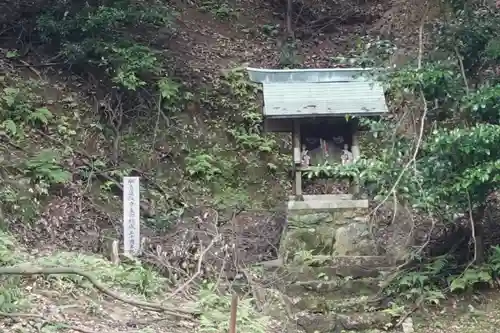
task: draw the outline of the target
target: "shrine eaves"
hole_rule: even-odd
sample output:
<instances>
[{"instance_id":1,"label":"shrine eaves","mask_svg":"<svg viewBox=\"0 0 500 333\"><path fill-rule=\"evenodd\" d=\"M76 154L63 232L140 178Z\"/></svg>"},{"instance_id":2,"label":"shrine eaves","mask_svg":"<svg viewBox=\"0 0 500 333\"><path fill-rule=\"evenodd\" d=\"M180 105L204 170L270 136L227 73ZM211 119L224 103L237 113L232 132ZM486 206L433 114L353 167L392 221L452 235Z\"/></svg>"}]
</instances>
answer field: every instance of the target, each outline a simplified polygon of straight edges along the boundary
<instances>
[{"instance_id":1,"label":"shrine eaves","mask_svg":"<svg viewBox=\"0 0 500 333\"><path fill-rule=\"evenodd\" d=\"M263 84L264 105L263 110L266 130L273 132L290 132L292 128L292 118L302 118L357 116L376 116L388 112L382 85L364 74L368 74L373 69L353 68L307 69L265 69L247 68L251 80Z\"/></svg>"}]
</instances>

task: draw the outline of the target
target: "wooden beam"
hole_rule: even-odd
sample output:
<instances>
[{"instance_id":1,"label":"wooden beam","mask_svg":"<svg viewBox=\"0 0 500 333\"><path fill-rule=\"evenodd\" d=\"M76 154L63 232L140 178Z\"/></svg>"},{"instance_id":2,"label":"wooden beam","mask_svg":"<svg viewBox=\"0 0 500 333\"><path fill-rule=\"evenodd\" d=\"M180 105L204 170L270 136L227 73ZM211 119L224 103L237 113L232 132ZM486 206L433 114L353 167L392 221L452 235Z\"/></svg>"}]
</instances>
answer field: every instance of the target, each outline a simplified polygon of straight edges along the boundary
<instances>
[{"instance_id":1,"label":"wooden beam","mask_svg":"<svg viewBox=\"0 0 500 333\"><path fill-rule=\"evenodd\" d=\"M360 156L360 150L357 127L356 129L355 127L352 134L352 141L351 150L353 159L353 163L354 162L358 160ZM359 183L358 179L354 178L351 182L349 192L354 195L358 194L360 190Z\"/></svg>"},{"instance_id":2,"label":"wooden beam","mask_svg":"<svg viewBox=\"0 0 500 333\"><path fill-rule=\"evenodd\" d=\"M358 134L357 128L356 130L355 128L352 134L352 140L351 153L352 151L354 161L358 160L360 156L360 150Z\"/></svg>"},{"instance_id":3,"label":"wooden beam","mask_svg":"<svg viewBox=\"0 0 500 333\"><path fill-rule=\"evenodd\" d=\"M320 201L325 201L346 200L351 200L353 199L353 195L349 194L318 194L316 195L303 195L302 198L303 201L309 201L313 200ZM292 201L296 200L295 196L289 196L289 201Z\"/></svg>"},{"instance_id":4,"label":"wooden beam","mask_svg":"<svg viewBox=\"0 0 500 333\"><path fill-rule=\"evenodd\" d=\"M352 200L343 199L339 200L316 200L294 201L288 201L288 210L314 210L325 211L343 209L359 209L368 208L368 200Z\"/></svg>"},{"instance_id":5,"label":"wooden beam","mask_svg":"<svg viewBox=\"0 0 500 333\"><path fill-rule=\"evenodd\" d=\"M297 165L301 165L301 159L302 161L301 154L301 144L300 139L301 135L300 128L300 123L298 120L294 120L293 123L292 141L293 147L293 156L294 164Z\"/></svg>"},{"instance_id":6,"label":"wooden beam","mask_svg":"<svg viewBox=\"0 0 500 333\"><path fill-rule=\"evenodd\" d=\"M296 171L295 174L295 189L294 193L297 197L301 197L302 195L302 172L300 171Z\"/></svg>"},{"instance_id":7,"label":"wooden beam","mask_svg":"<svg viewBox=\"0 0 500 333\"><path fill-rule=\"evenodd\" d=\"M293 131L292 135L293 147L293 154L295 170L295 177L294 194L298 197L302 196L302 171L300 170L301 160L301 143L300 136L301 138L300 127L300 120L293 120Z\"/></svg>"}]
</instances>

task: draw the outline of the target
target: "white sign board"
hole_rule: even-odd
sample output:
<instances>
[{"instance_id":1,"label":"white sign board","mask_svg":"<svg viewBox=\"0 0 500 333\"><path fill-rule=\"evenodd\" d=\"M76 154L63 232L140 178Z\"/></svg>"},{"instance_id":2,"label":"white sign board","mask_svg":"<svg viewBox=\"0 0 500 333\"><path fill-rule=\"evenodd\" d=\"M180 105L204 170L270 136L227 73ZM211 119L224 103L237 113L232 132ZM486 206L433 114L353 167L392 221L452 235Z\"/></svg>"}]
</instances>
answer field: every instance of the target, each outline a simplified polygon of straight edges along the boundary
<instances>
[{"instance_id":1,"label":"white sign board","mask_svg":"<svg viewBox=\"0 0 500 333\"><path fill-rule=\"evenodd\" d=\"M139 177L124 177L123 184L123 219L124 241L124 251L126 255L140 255L140 190Z\"/></svg>"}]
</instances>

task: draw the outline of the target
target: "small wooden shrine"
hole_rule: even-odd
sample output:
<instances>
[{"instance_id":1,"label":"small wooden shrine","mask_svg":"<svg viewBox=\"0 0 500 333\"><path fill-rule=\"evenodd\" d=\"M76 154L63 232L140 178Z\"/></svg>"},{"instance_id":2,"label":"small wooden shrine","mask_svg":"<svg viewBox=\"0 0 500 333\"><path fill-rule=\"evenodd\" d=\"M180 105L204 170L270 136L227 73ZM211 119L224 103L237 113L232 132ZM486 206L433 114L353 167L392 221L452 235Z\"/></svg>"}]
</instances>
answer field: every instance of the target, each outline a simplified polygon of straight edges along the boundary
<instances>
[{"instance_id":1,"label":"small wooden shrine","mask_svg":"<svg viewBox=\"0 0 500 333\"><path fill-rule=\"evenodd\" d=\"M333 163L348 163L357 159L360 154L358 139L358 116L378 116L388 112L383 87L377 82L368 78L367 74L371 69L352 68L312 69L283 69L285 70L247 68L251 80L263 84L263 110L265 131L274 132L291 132L293 140L293 153L295 180L293 203L288 207L304 207L296 209L318 209L341 208L342 203L338 201L339 195L335 196L336 200L330 200L328 195L304 196L302 186L302 174L313 166L324 162ZM312 202L314 199L316 204L307 204L303 201Z\"/></svg>"}]
</instances>

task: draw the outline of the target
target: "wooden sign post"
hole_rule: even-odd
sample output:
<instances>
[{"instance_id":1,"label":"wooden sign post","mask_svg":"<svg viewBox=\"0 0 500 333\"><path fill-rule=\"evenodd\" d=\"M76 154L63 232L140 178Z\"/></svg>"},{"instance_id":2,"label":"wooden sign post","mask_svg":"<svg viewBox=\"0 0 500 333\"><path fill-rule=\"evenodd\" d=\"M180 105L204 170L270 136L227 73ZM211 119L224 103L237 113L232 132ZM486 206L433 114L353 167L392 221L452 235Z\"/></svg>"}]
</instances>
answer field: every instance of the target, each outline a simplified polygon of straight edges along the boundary
<instances>
[{"instance_id":1,"label":"wooden sign post","mask_svg":"<svg viewBox=\"0 0 500 333\"><path fill-rule=\"evenodd\" d=\"M123 220L124 242L124 251L125 255L139 256L141 250L140 237L140 184L139 177L124 177L123 184Z\"/></svg>"}]
</instances>

